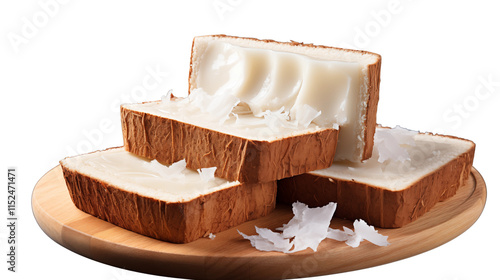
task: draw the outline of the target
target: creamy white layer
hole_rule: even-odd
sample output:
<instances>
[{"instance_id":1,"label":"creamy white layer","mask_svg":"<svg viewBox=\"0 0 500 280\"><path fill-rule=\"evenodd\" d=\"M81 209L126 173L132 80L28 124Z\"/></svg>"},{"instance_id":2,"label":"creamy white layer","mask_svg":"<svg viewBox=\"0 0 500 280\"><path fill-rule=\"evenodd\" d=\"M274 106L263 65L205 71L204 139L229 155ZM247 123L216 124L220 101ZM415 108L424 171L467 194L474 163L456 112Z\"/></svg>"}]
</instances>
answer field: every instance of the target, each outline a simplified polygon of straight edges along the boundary
<instances>
[{"instance_id":1,"label":"creamy white layer","mask_svg":"<svg viewBox=\"0 0 500 280\"><path fill-rule=\"evenodd\" d=\"M231 94L248 104L254 115L259 115L267 110L276 111L283 107L285 111L289 111L293 121L298 110L305 104L322 113L313 121L319 125L331 125L335 123L342 125L356 112L356 107L359 97L355 98L360 89L360 65L355 62L348 62L321 60L298 54L261 49L245 48L221 42L214 41L209 43L202 56L196 77L196 86L211 95L222 95Z\"/></svg>"},{"instance_id":2,"label":"creamy white layer","mask_svg":"<svg viewBox=\"0 0 500 280\"><path fill-rule=\"evenodd\" d=\"M401 190L416 182L422 177L439 168L468 150L473 146L473 142L454 138L420 133L410 136L413 140L415 144L401 143L397 148L403 148L406 153L400 153L393 158L388 159L384 154L385 161L379 162L380 147L383 142L377 140L377 134L381 131L387 131L387 128L378 128L375 137L375 145L372 158L361 163L345 162L335 162L331 167L321 170L310 172L311 174L345 180L351 180L394 191ZM392 132L396 129L388 129Z\"/></svg>"},{"instance_id":3,"label":"creamy white layer","mask_svg":"<svg viewBox=\"0 0 500 280\"><path fill-rule=\"evenodd\" d=\"M100 180L123 190L135 193L160 200L174 202L188 201L199 196L234 186L239 184L239 182L231 182L215 177L208 179L195 171L185 168L182 162L175 163L169 167L153 161L131 154L120 147L67 158L62 161L62 164L71 169L93 178Z\"/></svg>"},{"instance_id":4,"label":"creamy white layer","mask_svg":"<svg viewBox=\"0 0 500 280\"><path fill-rule=\"evenodd\" d=\"M341 127L337 148L336 159L340 160L345 159L359 161L364 147L366 111L368 97L367 90L368 79L366 65L375 61L373 56L338 49L295 46L244 39L228 38L198 37L194 41L190 92L200 89L213 96L222 96L233 95L248 105L254 115L258 116L267 111L283 112L289 116L290 121L300 119L306 110L311 109L320 113L312 122L323 127Z\"/></svg>"}]
</instances>

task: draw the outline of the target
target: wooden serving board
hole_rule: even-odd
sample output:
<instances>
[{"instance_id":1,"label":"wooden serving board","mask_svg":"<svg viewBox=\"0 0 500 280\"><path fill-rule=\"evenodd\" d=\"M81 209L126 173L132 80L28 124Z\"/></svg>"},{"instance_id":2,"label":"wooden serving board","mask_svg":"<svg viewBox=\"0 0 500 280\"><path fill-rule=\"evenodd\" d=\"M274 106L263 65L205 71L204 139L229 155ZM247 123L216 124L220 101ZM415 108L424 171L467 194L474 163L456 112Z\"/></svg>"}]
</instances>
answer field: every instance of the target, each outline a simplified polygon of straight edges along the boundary
<instances>
[{"instance_id":1,"label":"wooden serving board","mask_svg":"<svg viewBox=\"0 0 500 280\"><path fill-rule=\"evenodd\" d=\"M457 194L448 200L439 203L418 220L398 229L378 229L381 234L389 236L390 245L386 247L379 247L364 240L358 248L351 248L344 243L328 239L322 241L316 253L309 249L298 253L288 254L273 252L262 252L255 249L237 233L237 229L246 234L255 234L254 226L265 227L273 229L289 221L292 217L291 208L281 205L270 215L217 234L215 239L203 238L187 244L174 244L157 240L134 233L89 215L77 209L72 203L63 178L61 168L56 167L43 176L35 186L32 197L33 212L39 225L48 236L61 245L83 256L111 265L136 271L172 277L203 279L275 279L313 276L343 272L376 266L409 257L437 247L453 239L468 229L479 217L484 207L486 199L486 187L483 178L474 167L466 185L460 187ZM331 225L334 229L346 226L352 229L352 221L334 218Z\"/></svg>"}]
</instances>

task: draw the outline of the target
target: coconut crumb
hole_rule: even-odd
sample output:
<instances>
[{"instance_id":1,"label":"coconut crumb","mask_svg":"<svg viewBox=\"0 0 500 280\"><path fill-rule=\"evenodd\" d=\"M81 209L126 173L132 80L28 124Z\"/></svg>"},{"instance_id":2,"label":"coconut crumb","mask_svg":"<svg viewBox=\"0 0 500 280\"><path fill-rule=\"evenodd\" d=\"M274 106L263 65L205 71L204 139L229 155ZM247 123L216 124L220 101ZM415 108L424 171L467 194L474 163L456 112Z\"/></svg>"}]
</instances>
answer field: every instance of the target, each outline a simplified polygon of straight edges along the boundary
<instances>
[{"instance_id":1,"label":"coconut crumb","mask_svg":"<svg viewBox=\"0 0 500 280\"><path fill-rule=\"evenodd\" d=\"M211 233L209 233L208 238L212 240L214 240L216 236L215 234Z\"/></svg>"}]
</instances>

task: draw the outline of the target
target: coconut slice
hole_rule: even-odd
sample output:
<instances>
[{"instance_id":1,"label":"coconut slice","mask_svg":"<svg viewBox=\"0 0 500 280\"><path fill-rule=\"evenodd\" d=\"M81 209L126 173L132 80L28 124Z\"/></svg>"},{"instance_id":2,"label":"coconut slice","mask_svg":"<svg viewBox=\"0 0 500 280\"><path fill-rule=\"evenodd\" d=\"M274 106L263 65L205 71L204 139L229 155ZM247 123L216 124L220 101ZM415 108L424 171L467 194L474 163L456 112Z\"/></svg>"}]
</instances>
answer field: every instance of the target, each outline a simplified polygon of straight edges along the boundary
<instances>
[{"instance_id":1,"label":"coconut slice","mask_svg":"<svg viewBox=\"0 0 500 280\"><path fill-rule=\"evenodd\" d=\"M189 89L191 93L200 88L210 95L232 94L247 104L255 116L268 110L272 112L282 107L290 114L290 120L315 124L322 127L331 127L335 124L341 126L338 143L339 147L336 159L358 162L370 158L372 151L379 89L381 57L373 53L291 42L278 42L270 40L261 40L220 35L194 37L192 48L189 79ZM312 115L309 107L315 111Z\"/></svg>"}]
</instances>

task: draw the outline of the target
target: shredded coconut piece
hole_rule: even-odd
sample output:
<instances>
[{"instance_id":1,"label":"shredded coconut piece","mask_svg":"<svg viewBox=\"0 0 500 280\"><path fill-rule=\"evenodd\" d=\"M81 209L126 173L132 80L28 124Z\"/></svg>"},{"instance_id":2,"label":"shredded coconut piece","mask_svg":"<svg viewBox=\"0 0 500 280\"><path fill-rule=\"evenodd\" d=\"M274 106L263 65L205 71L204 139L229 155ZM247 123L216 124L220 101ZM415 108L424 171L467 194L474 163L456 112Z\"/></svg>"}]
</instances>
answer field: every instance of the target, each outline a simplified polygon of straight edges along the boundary
<instances>
[{"instance_id":1,"label":"shredded coconut piece","mask_svg":"<svg viewBox=\"0 0 500 280\"><path fill-rule=\"evenodd\" d=\"M206 183L211 181L215 179L215 177L214 175L217 168L218 167L212 167L208 168L205 168L197 169L198 172L202 181Z\"/></svg>"},{"instance_id":2,"label":"shredded coconut piece","mask_svg":"<svg viewBox=\"0 0 500 280\"><path fill-rule=\"evenodd\" d=\"M186 176L182 173L186 170L186 162L184 159L177 162L176 162L169 166L164 165L160 163L156 160L153 160L149 162L145 162L144 165L146 165L161 176L162 177L173 179L182 179Z\"/></svg>"},{"instance_id":3,"label":"shredded coconut piece","mask_svg":"<svg viewBox=\"0 0 500 280\"><path fill-rule=\"evenodd\" d=\"M300 127L307 127L317 118L321 115L321 111L318 111L307 104L303 104L292 118L290 111L286 110L284 106L279 109L274 111L268 110L262 111L252 110L251 106L232 94L228 91L220 91L213 95L209 94L201 88L197 88L192 90L188 97L181 99L197 107L202 112L209 113L213 121L218 121L221 125L232 116L236 119L236 123L240 123L239 115L246 114L253 114L257 119L261 119L272 131L279 132L281 128L291 128L296 129ZM170 97L171 91L162 97L162 102L166 103L170 102ZM332 126L338 129L338 124Z\"/></svg>"},{"instance_id":4,"label":"shredded coconut piece","mask_svg":"<svg viewBox=\"0 0 500 280\"><path fill-rule=\"evenodd\" d=\"M330 221L336 208L336 203L332 202L325 206L316 208L310 208L306 205L299 202L292 203L292 209L294 216L288 223L277 229L283 233L274 232L269 229L256 227L257 235L248 236L238 231L245 239L250 240L252 246L261 251L277 251L285 253L291 253L301 251L310 248L315 251L322 240L324 240L327 236Z\"/></svg>"},{"instance_id":5,"label":"shredded coconut piece","mask_svg":"<svg viewBox=\"0 0 500 280\"><path fill-rule=\"evenodd\" d=\"M212 240L214 240L216 236L215 234L211 233L209 233L208 238Z\"/></svg>"},{"instance_id":6,"label":"shredded coconut piece","mask_svg":"<svg viewBox=\"0 0 500 280\"><path fill-rule=\"evenodd\" d=\"M282 128L296 128L297 126L297 122L291 122L290 119L290 115L289 111L285 111L285 107L281 107L279 110L275 111L266 110L266 111L260 114L256 115L256 117L260 117L263 116L265 121L265 124L273 131L279 131L281 127Z\"/></svg>"},{"instance_id":7,"label":"shredded coconut piece","mask_svg":"<svg viewBox=\"0 0 500 280\"><path fill-rule=\"evenodd\" d=\"M292 253L304 250L310 248L315 252L321 241L327 238L339 241L345 241L347 245L357 248L364 239L378 246L388 246L387 237L380 234L374 228L362 220L356 220L353 225L354 231L344 226L342 230L329 228L331 220L338 204L332 202L322 207L314 208L310 208L306 205L299 202L292 203L292 209L294 216L289 222L276 230L283 232L274 232L269 229L255 227L257 235L249 236L239 231L237 232L250 242L252 246L261 251L276 251L286 253Z\"/></svg>"},{"instance_id":8,"label":"shredded coconut piece","mask_svg":"<svg viewBox=\"0 0 500 280\"><path fill-rule=\"evenodd\" d=\"M173 97L173 90L171 89L169 90L168 90L167 94L162 96L161 99L162 103L166 103L170 102L172 97Z\"/></svg>"},{"instance_id":9,"label":"shredded coconut piece","mask_svg":"<svg viewBox=\"0 0 500 280\"><path fill-rule=\"evenodd\" d=\"M283 236L286 238L293 238L294 249L289 252L295 252L304 250L310 248L316 251L319 244L327 235L329 225L338 204L332 202L325 206L316 208L310 208L306 205L300 202L296 202L292 204L294 216L287 224L283 225Z\"/></svg>"},{"instance_id":10,"label":"shredded coconut piece","mask_svg":"<svg viewBox=\"0 0 500 280\"><path fill-rule=\"evenodd\" d=\"M300 108L300 109L296 111L296 121L297 119L299 125L304 127L308 127L310 124L312 122L318 117L321 115L321 111L318 111L309 105L307 104L303 104Z\"/></svg>"},{"instance_id":11,"label":"shredded coconut piece","mask_svg":"<svg viewBox=\"0 0 500 280\"><path fill-rule=\"evenodd\" d=\"M294 120L293 121L289 111L285 110L285 107L282 107L276 111L267 110L258 114L255 114L256 117L264 117L266 125L273 131L278 131L282 128L291 128L308 127L317 117L321 115L321 111L317 111L312 107L310 105L304 104L296 112Z\"/></svg>"},{"instance_id":12,"label":"shredded coconut piece","mask_svg":"<svg viewBox=\"0 0 500 280\"><path fill-rule=\"evenodd\" d=\"M411 146L415 146L414 136L419 132L406 129L399 126L397 126L391 129L377 129L375 133L374 140L377 151L379 155L378 160L381 164L388 160L392 160L396 161L403 162L410 160L410 157L406 147Z\"/></svg>"},{"instance_id":13,"label":"shredded coconut piece","mask_svg":"<svg viewBox=\"0 0 500 280\"><path fill-rule=\"evenodd\" d=\"M385 246L389 245L388 240L387 242L388 237L380 234L378 232L373 226L369 226L366 222L360 219L355 221L353 225L355 234L361 236L363 240L366 240L376 245L381 246Z\"/></svg>"},{"instance_id":14,"label":"shredded coconut piece","mask_svg":"<svg viewBox=\"0 0 500 280\"><path fill-rule=\"evenodd\" d=\"M336 229L329 229L327 238L333 239L339 241L345 241L347 245L348 245L354 248L359 246L362 241L366 240L376 245L381 246L387 246L391 244L387 242L388 237L380 234L378 232L373 226L369 226L364 220L359 219L354 221L353 225L354 231L346 227L343 227L344 231Z\"/></svg>"},{"instance_id":15,"label":"shredded coconut piece","mask_svg":"<svg viewBox=\"0 0 500 280\"><path fill-rule=\"evenodd\" d=\"M288 252L292 246L288 239L283 238L282 234L274 232L266 228L261 229L261 228L256 227L256 229L259 233L258 235L254 235L250 236L246 235L238 230L238 233L246 239L250 241L252 246L261 251L271 251Z\"/></svg>"},{"instance_id":16,"label":"shredded coconut piece","mask_svg":"<svg viewBox=\"0 0 500 280\"><path fill-rule=\"evenodd\" d=\"M200 88L196 88L198 89L193 90L188 97L190 102L195 106L199 108L203 112L208 113L212 116L214 120L219 122L219 124L223 124L230 116L233 110L240 102L239 98L231 94L210 95Z\"/></svg>"},{"instance_id":17,"label":"shredded coconut piece","mask_svg":"<svg viewBox=\"0 0 500 280\"><path fill-rule=\"evenodd\" d=\"M349 237L349 234L348 234L344 231L338 229L334 229L330 228L328 230L327 238L333 239L339 241L347 241Z\"/></svg>"}]
</instances>

